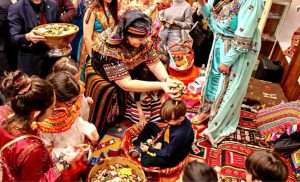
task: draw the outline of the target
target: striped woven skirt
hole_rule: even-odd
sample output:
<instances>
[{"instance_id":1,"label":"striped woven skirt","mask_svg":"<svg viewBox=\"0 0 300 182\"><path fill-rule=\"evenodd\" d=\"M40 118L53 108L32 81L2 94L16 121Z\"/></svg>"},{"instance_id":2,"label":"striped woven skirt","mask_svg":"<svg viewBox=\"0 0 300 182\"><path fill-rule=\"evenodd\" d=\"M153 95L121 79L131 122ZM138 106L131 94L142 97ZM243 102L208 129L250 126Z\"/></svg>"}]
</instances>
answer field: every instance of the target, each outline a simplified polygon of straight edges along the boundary
<instances>
[{"instance_id":1,"label":"striped woven skirt","mask_svg":"<svg viewBox=\"0 0 300 182\"><path fill-rule=\"evenodd\" d=\"M161 102L159 94L155 92L152 92L148 93L142 93L141 96L140 100L143 112L147 120L148 121L157 123L161 120L160 113L161 106ZM135 123L139 122L139 116L136 103L135 101L132 93L126 95L126 107L124 117L129 120Z\"/></svg>"},{"instance_id":2,"label":"striped woven skirt","mask_svg":"<svg viewBox=\"0 0 300 182\"><path fill-rule=\"evenodd\" d=\"M109 125L116 121L121 112L120 110L121 106L120 100L125 100L119 97L123 96L122 95L117 87L103 78L97 73L96 73L89 60L86 66L86 88L85 95L91 97L94 101L90 109L89 120L90 122L94 123L98 131L100 136L104 136L104 135L107 130Z\"/></svg>"},{"instance_id":3,"label":"striped woven skirt","mask_svg":"<svg viewBox=\"0 0 300 182\"><path fill-rule=\"evenodd\" d=\"M96 72L92 66L91 61L86 64L86 88L85 95L91 97L94 102L90 109L89 121L94 123L101 137L103 137L109 126L119 119L124 118L136 123L139 121L139 116L136 103L134 97L132 93L127 93L119 88L115 85L107 81L100 75ZM161 120L160 114L161 102L159 94L155 92L151 92L147 93L142 93L140 97L142 108L146 118L151 122L157 122Z\"/></svg>"}]
</instances>

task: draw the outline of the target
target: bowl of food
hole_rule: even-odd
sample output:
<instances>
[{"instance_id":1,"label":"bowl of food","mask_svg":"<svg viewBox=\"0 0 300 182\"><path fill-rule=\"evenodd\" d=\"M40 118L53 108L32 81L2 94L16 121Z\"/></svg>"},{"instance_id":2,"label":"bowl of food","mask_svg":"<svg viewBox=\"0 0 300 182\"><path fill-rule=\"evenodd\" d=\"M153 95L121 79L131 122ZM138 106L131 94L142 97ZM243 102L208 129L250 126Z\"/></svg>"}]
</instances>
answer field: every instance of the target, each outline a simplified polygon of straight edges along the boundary
<instances>
[{"instance_id":1,"label":"bowl of food","mask_svg":"<svg viewBox=\"0 0 300 182\"><path fill-rule=\"evenodd\" d=\"M95 165L91 170L88 177L88 182L146 182L146 177L144 172L138 163L128 158L122 157L110 157L105 159L102 163Z\"/></svg>"},{"instance_id":2,"label":"bowl of food","mask_svg":"<svg viewBox=\"0 0 300 182\"><path fill-rule=\"evenodd\" d=\"M175 44L169 48L169 52L170 62L168 68L170 75L178 76L182 75L183 76L189 73L190 71L193 67L194 61L194 57L192 49L188 44Z\"/></svg>"},{"instance_id":3,"label":"bowl of food","mask_svg":"<svg viewBox=\"0 0 300 182\"><path fill-rule=\"evenodd\" d=\"M79 27L75 25L66 23L48 23L50 24L45 24L37 26L33 30L35 34L43 36L46 38L45 44L50 48L49 55L52 56L56 57L65 56L69 54L70 54L71 50L70 42L73 40L76 34L79 30Z\"/></svg>"}]
</instances>

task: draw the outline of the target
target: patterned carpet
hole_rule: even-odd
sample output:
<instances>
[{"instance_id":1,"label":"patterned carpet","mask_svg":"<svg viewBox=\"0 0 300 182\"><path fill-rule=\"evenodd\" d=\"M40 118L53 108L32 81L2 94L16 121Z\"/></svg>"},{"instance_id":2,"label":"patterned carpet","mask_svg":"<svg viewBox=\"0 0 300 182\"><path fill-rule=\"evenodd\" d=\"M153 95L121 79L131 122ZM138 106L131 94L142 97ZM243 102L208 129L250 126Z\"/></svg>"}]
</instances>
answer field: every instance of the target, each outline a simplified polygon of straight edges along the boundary
<instances>
[{"instance_id":1,"label":"patterned carpet","mask_svg":"<svg viewBox=\"0 0 300 182\"><path fill-rule=\"evenodd\" d=\"M223 140L216 148L211 147L208 141L201 137L200 134L206 126L201 125L199 126L193 126L196 134L196 139L190 155L191 158L198 158L206 162L212 166L221 166L222 181L227 182L243 182L245 178L245 168L244 164L247 156L255 150L270 150L271 146L265 142L256 129L256 126L253 120L255 118L255 114L247 111L241 111L241 119L236 132ZM121 139L126 129L130 127L133 124L127 121L124 121L109 130L99 144L97 152L94 153L95 157L101 155L102 157L123 155L120 149ZM289 159L283 159L285 160L289 167L290 174L287 182L293 182L297 181L292 170Z\"/></svg>"},{"instance_id":2,"label":"patterned carpet","mask_svg":"<svg viewBox=\"0 0 300 182\"><path fill-rule=\"evenodd\" d=\"M225 182L245 182L245 160L249 154L256 150L271 150L271 146L269 144L265 143L262 137L258 131L254 119L257 114L243 110L241 113L240 123L235 133L226 138L219 144L217 148L213 148L209 143L209 142L200 136L201 132L205 129L206 125L193 126L196 135L196 139L193 145L191 154L190 155L191 158L197 158L203 160L212 166L221 166L221 179ZM96 156L103 156L101 157L122 155L122 151L120 149L121 140L124 132L133 124L127 121L123 121L111 128L101 141L96 152L93 154ZM282 90L274 92L274 85L265 85L261 87L261 84L266 84L257 80L251 80L251 83L249 87L247 98L260 101L262 105L269 106L275 105L286 99L282 94ZM187 117L191 118L196 110L195 107L199 106L199 102L194 102L199 100L199 96L195 97L191 95L187 95L183 98L189 101L185 102L189 107ZM289 167L289 177L287 182L293 182L297 181L291 166L290 159L283 159ZM255 91L259 88L265 88L264 93L274 93L270 95L258 96ZM154 180L147 180L151 182ZM171 181L175 180L166 180Z\"/></svg>"},{"instance_id":3,"label":"patterned carpet","mask_svg":"<svg viewBox=\"0 0 300 182\"><path fill-rule=\"evenodd\" d=\"M240 182L244 181L245 177L245 166L244 166L247 156L256 150L270 150L271 146L269 144L265 143L259 132L257 131L256 126L253 120L255 118L255 114L246 111L242 111L239 125L235 133L226 138L219 144L217 148L212 148L208 141L201 137L200 134L205 127L194 126L196 133L196 140L192 148L192 152L191 156L202 159L212 166L221 166L222 181L229 182ZM289 175L288 182L292 182L297 181L295 177L290 164L289 159L284 159L289 168Z\"/></svg>"}]
</instances>

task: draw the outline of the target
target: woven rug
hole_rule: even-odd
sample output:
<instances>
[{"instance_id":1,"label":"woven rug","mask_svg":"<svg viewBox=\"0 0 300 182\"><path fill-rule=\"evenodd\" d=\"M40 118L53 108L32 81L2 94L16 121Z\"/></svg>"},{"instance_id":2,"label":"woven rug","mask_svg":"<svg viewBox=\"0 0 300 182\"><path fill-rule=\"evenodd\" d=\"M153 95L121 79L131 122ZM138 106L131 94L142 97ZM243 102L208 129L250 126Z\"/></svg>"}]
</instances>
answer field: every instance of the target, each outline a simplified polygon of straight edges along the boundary
<instances>
[{"instance_id":1,"label":"woven rug","mask_svg":"<svg viewBox=\"0 0 300 182\"><path fill-rule=\"evenodd\" d=\"M241 182L245 181L245 161L247 156L256 150L270 150L271 146L264 142L263 138L258 131L254 122L255 114L247 111L242 111L239 125L236 132L223 140L216 148L211 147L209 142L200 136L200 133L207 127L203 125L197 126L193 126L195 132L196 138L190 157L200 159L212 166L220 166L221 168L222 181L231 182ZM121 139L126 129L130 127L133 124L127 121L122 121L121 123L111 128L101 141L95 154L97 156L101 155L102 157L123 155L120 149ZM288 182L293 182L297 181L291 166L290 159L283 159L289 167L289 175ZM155 181L152 175L149 179L151 182Z\"/></svg>"},{"instance_id":2,"label":"woven rug","mask_svg":"<svg viewBox=\"0 0 300 182\"><path fill-rule=\"evenodd\" d=\"M207 163L212 166L221 166L221 175L222 181L231 182L241 182L245 181L245 177L246 173L245 168L245 161L248 155L257 150L270 150L271 146L267 143L264 140L256 128L256 125L254 121L255 114L250 112L245 111L241 111L241 116L240 120L239 125L235 133L227 137L219 144L217 148L213 148L207 140L200 135L205 128L205 126L194 126L194 130L196 133L196 140L192 148L192 156L199 159L203 160ZM292 182L296 181L296 179L289 160L283 158L289 168L289 175L288 182Z\"/></svg>"},{"instance_id":3,"label":"woven rug","mask_svg":"<svg viewBox=\"0 0 300 182\"><path fill-rule=\"evenodd\" d=\"M296 101L285 103L280 104L275 106L260 110L257 115L256 121L258 128L260 132L264 137L266 141L275 141L280 138L281 135L284 134L290 135L295 132L299 132L300 130L300 100L299 100L297 101Z\"/></svg>"},{"instance_id":4,"label":"woven rug","mask_svg":"<svg viewBox=\"0 0 300 182\"><path fill-rule=\"evenodd\" d=\"M231 182L245 182L245 166L244 166L246 158L249 154L256 150L270 150L271 146L265 142L263 138L258 131L254 119L256 114L248 111L242 110L239 125L235 133L225 138L217 148L213 148L208 141L200 136L201 132L207 127L205 125L193 126L195 132L196 138L195 142L192 147L192 151L190 155L191 158L197 158L202 160L212 166L221 166L221 175L222 181ZM104 144L105 147L96 151L97 155L110 156L122 155L122 151L118 150L117 147L120 143L124 133L124 132L133 124L127 121L123 121L110 129L101 141L99 145ZM185 94L184 100L188 107L188 112L187 116L189 119L193 117L197 111L199 106L199 95ZM289 175L288 182L295 182L296 178L292 169L290 159L284 159L289 168ZM273 100L266 104L267 100L262 104L273 105L282 100L276 98L276 102ZM147 180L151 182L157 181L153 177ZM113 147L108 145L112 139L114 142ZM170 179L164 180L171 182L176 180ZM270 88L268 91L274 90ZM285 98L280 96L279 98ZM250 91L254 88L253 86Z\"/></svg>"}]
</instances>

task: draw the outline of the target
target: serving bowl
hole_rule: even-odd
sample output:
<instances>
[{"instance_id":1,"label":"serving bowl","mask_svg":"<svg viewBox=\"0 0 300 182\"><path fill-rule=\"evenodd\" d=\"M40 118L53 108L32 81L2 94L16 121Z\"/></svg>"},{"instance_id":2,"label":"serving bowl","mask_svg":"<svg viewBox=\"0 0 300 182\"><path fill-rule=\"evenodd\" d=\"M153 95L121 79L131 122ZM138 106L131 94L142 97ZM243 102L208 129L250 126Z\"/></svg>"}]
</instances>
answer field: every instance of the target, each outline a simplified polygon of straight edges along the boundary
<instances>
[{"instance_id":1,"label":"serving bowl","mask_svg":"<svg viewBox=\"0 0 300 182\"><path fill-rule=\"evenodd\" d=\"M93 182L97 181L96 177L98 173L104 170L109 170L110 168L110 166L117 165L119 164L123 166L126 166L127 170L129 168L131 169L133 174L135 174L139 177L141 182L146 182L146 177L144 172L138 163L128 158L122 157L108 157L102 161L102 163L96 165L91 169L89 174L88 177L88 182ZM99 180L100 182L102 181L100 180Z\"/></svg>"},{"instance_id":2,"label":"serving bowl","mask_svg":"<svg viewBox=\"0 0 300 182\"><path fill-rule=\"evenodd\" d=\"M66 23L48 23L50 24L45 24L37 26L33 30L35 34L43 36L46 38L45 44L50 48L49 53L48 51L49 56L54 57L59 57L69 55L72 49L70 44L71 42L74 38L76 34L79 30L79 27L75 25Z\"/></svg>"}]
</instances>

